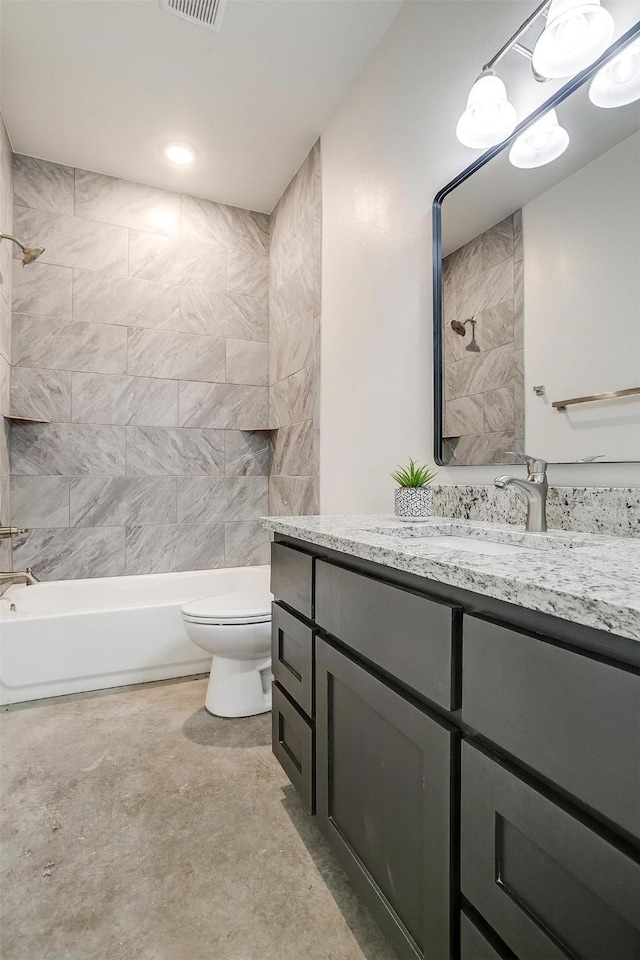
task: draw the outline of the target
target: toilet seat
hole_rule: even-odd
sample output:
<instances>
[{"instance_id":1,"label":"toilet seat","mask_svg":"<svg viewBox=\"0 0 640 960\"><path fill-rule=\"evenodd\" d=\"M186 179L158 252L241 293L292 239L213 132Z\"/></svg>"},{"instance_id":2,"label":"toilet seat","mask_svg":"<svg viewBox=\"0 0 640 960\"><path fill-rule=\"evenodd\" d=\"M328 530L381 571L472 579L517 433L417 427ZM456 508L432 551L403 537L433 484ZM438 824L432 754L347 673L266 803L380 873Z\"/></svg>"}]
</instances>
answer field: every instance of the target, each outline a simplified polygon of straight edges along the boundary
<instances>
[{"instance_id":1,"label":"toilet seat","mask_svg":"<svg viewBox=\"0 0 640 960\"><path fill-rule=\"evenodd\" d=\"M182 606L181 611L184 620L194 623L217 625L237 625L269 622L271 618L271 604L273 597L268 591L252 592L237 592L201 598L188 602Z\"/></svg>"}]
</instances>

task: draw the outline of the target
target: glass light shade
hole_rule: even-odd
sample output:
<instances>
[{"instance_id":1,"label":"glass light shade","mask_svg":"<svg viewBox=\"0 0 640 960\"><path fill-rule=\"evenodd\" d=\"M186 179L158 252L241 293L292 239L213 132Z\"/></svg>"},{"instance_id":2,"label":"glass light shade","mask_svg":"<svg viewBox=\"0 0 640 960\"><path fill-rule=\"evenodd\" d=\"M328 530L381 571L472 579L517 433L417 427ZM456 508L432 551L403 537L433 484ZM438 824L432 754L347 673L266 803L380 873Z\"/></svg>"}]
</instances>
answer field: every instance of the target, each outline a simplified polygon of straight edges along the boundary
<instances>
[{"instance_id":1,"label":"glass light shade","mask_svg":"<svg viewBox=\"0 0 640 960\"><path fill-rule=\"evenodd\" d=\"M572 76L592 63L602 54L612 40L614 29L614 22L610 13L602 7L599 0L552 0L548 13L546 26L535 45L532 58L532 65L536 72L546 78L563 78Z\"/></svg>"},{"instance_id":2,"label":"glass light shade","mask_svg":"<svg viewBox=\"0 0 640 960\"><path fill-rule=\"evenodd\" d=\"M475 82L469 94L466 109L459 120L456 129L457 138L463 145L477 149L488 148L501 142L510 135L517 123L517 116L514 106L508 101L505 85L499 77L490 73L485 73Z\"/></svg>"},{"instance_id":3,"label":"glass light shade","mask_svg":"<svg viewBox=\"0 0 640 960\"><path fill-rule=\"evenodd\" d=\"M509 155L510 162L516 167L528 169L542 166L558 158L568 147L570 138L566 130L559 125L556 112L553 108L547 112L519 136L510 148Z\"/></svg>"},{"instance_id":4,"label":"glass light shade","mask_svg":"<svg viewBox=\"0 0 640 960\"><path fill-rule=\"evenodd\" d=\"M589 90L589 98L594 105L605 108L612 108L629 104L640 99L640 39L637 39L625 47L620 53L600 69L592 80Z\"/></svg>"},{"instance_id":5,"label":"glass light shade","mask_svg":"<svg viewBox=\"0 0 640 960\"><path fill-rule=\"evenodd\" d=\"M195 155L193 150L188 145L180 143L169 143L164 149L165 156L171 161L178 165L186 165L192 163Z\"/></svg>"}]
</instances>

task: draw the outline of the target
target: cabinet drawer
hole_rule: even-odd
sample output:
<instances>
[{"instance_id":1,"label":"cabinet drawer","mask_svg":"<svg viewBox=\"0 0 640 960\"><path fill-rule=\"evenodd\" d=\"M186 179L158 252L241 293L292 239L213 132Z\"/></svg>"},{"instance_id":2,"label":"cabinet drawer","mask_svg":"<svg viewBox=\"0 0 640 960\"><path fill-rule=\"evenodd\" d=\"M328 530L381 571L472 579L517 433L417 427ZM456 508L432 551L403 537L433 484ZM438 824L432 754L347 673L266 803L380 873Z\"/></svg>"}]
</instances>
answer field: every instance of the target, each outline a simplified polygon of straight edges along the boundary
<instances>
[{"instance_id":1,"label":"cabinet drawer","mask_svg":"<svg viewBox=\"0 0 640 960\"><path fill-rule=\"evenodd\" d=\"M586 960L636 960L640 955L640 940L638 906L640 899L640 869L637 863L557 805L468 743L462 745L461 861L461 891L520 960L558 960L571 957Z\"/></svg>"},{"instance_id":2,"label":"cabinet drawer","mask_svg":"<svg viewBox=\"0 0 640 960\"><path fill-rule=\"evenodd\" d=\"M273 542L271 546L271 591L274 596L309 619L313 617L313 558L306 554L279 543Z\"/></svg>"},{"instance_id":3,"label":"cabinet drawer","mask_svg":"<svg viewBox=\"0 0 640 960\"><path fill-rule=\"evenodd\" d=\"M308 716L313 717L313 632L307 625L275 603L272 606L272 669L274 678L290 695Z\"/></svg>"},{"instance_id":4,"label":"cabinet drawer","mask_svg":"<svg viewBox=\"0 0 640 960\"><path fill-rule=\"evenodd\" d=\"M461 912L460 919L460 954L461 960L502 960L501 956L491 945L470 918Z\"/></svg>"},{"instance_id":5,"label":"cabinet drawer","mask_svg":"<svg viewBox=\"0 0 640 960\"><path fill-rule=\"evenodd\" d=\"M473 617L464 617L462 716L469 726L635 836L640 836L640 678L635 674Z\"/></svg>"},{"instance_id":6,"label":"cabinet drawer","mask_svg":"<svg viewBox=\"0 0 640 960\"><path fill-rule=\"evenodd\" d=\"M297 710L274 682L272 690L273 694L272 711L272 751L301 797L308 812L313 813L315 808L314 785L314 768L313 730L310 724Z\"/></svg>"},{"instance_id":7,"label":"cabinet drawer","mask_svg":"<svg viewBox=\"0 0 640 960\"><path fill-rule=\"evenodd\" d=\"M453 709L457 706L453 690L453 646L454 614L459 609L433 601L414 593L320 561L316 564L316 622L329 633L404 684L446 709Z\"/></svg>"}]
</instances>

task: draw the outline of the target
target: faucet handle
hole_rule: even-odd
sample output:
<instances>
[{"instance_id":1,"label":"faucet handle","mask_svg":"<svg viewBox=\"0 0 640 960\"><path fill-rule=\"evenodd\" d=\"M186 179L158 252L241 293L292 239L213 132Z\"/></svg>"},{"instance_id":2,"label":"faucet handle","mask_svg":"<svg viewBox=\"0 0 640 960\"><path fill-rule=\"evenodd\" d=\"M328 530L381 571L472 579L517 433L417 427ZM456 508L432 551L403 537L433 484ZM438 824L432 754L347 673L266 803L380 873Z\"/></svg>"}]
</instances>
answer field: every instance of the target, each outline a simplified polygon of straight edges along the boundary
<instances>
[{"instance_id":1,"label":"faucet handle","mask_svg":"<svg viewBox=\"0 0 640 960\"><path fill-rule=\"evenodd\" d=\"M506 451L507 454L519 458L519 461L526 464L529 478L533 477L535 475L545 475L548 464L545 460L515 451Z\"/></svg>"}]
</instances>

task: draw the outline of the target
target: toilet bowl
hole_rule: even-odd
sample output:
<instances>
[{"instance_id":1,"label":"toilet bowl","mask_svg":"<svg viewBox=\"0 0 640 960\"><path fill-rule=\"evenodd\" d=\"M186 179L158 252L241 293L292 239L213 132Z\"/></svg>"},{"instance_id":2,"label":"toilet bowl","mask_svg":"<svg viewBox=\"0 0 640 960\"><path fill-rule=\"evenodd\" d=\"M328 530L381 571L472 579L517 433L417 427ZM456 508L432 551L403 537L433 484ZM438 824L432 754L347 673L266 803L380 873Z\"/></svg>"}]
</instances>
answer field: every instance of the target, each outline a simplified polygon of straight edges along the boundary
<instances>
[{"instance_id":1,"label":"toilet bowl","mask_svg":"<svg viewBox=\"0 0 640 960\"><path fill-rule=\"evenodd\" d=\"M186 633L195 644L213 655L209 682L204 707L212 714L223 717L246 717L269 711L271 707L271 594L265 591L257 592L231 593L198 599L182 605L181 612Z\"/></svg>"}]
</instances>

